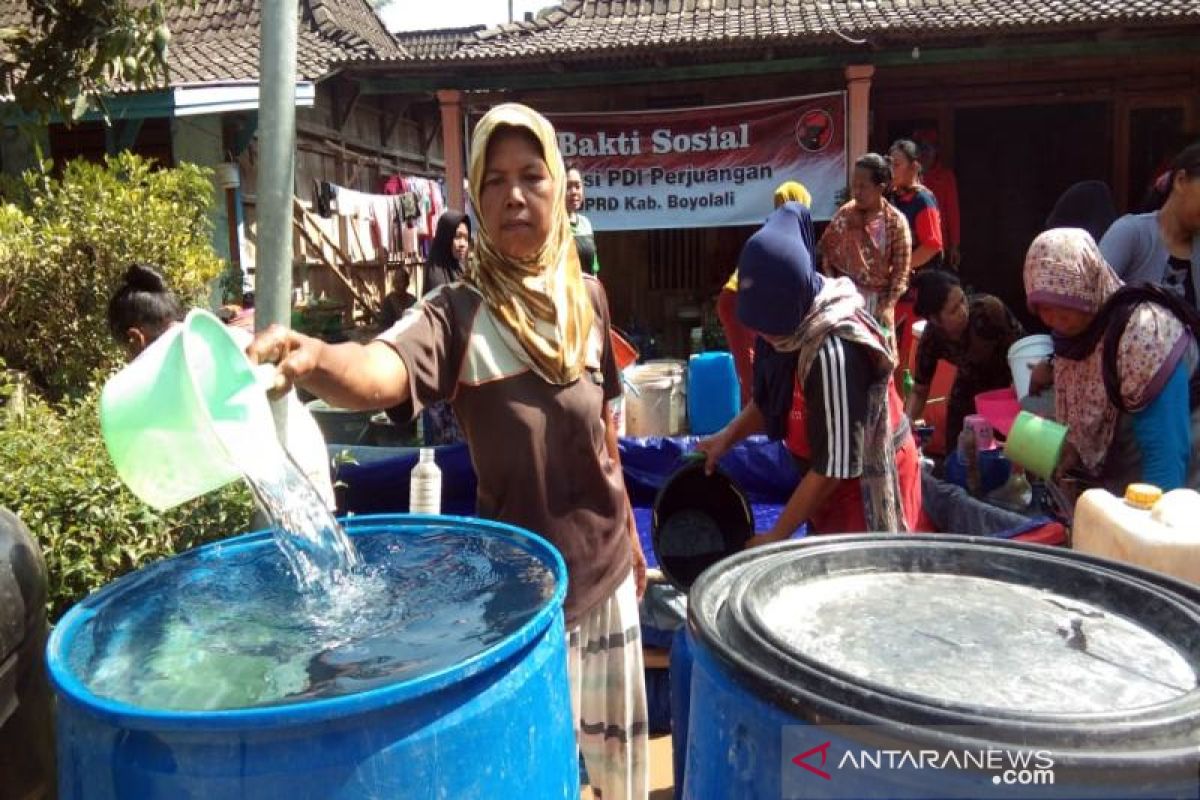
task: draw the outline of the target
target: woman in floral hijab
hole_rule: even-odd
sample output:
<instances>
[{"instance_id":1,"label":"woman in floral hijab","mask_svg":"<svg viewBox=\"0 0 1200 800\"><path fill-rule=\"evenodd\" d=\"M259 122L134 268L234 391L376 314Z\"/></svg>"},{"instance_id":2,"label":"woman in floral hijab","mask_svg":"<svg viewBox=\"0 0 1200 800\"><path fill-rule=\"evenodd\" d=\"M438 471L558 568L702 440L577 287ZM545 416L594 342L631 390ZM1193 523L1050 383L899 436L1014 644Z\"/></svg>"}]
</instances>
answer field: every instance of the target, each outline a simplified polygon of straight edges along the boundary
<instances>
[{"instance_id":1,"label":"woman in floral hijab","mask_svg":"<svg viewBox=\"0 0 1200 800\"><path fill-rule=\"evenodd\" d=\"M1196 312L1156 286L1125 287L1106 262L1088 231L1072 227L1048 230L1033 241L1025 260L1024 277L1028 306L1053 331L1055 350L1056 417L1068 426L1067 449L1060 472L1079 467L1090 481L1122 494L1129 482L1148 482L1167 490L1184 486L1200 487L1200 476L1192 444L1200 433L1200 416L1195 412L1190 387L1197 371L1196 333L1200 326Z\"/></svg>"}]
</instances>

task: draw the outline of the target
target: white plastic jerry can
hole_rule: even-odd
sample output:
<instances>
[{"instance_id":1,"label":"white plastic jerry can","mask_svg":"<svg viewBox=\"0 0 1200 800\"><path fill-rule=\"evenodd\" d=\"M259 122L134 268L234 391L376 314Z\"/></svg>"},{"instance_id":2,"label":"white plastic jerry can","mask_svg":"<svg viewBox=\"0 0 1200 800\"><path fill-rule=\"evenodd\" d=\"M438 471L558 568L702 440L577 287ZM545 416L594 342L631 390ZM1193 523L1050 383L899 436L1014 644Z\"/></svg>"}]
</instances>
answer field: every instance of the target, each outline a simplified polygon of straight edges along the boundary
<instances>
[{"instance_id":1,"label":"white plastic jerry can","mask_svg":"<svg viewBox=\"0 0 1200 800\"><path fill-rule=\"evenodd\" d=\"M1075 510L1072 545L1077 551L1131 564L1200 584L1200 493L1189 489L1174 490L1164 495L1159 488L1146 484L1130 484L1123 499L1101 489L1088 490L1079 498Z\"/></svg>"}]
</instances>

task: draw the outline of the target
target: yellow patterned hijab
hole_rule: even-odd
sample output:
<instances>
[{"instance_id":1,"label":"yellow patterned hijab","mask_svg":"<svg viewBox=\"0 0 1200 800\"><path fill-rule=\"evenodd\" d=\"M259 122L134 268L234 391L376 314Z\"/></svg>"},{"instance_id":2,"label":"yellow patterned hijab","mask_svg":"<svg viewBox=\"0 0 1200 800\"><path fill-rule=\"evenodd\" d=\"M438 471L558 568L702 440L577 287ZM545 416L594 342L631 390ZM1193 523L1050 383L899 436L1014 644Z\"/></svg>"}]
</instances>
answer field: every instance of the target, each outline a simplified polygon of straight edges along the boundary
<instances>
[{"instance_id":1,"label":"yellow patterned hijab","mask_svg":"<svg viewBox=\"0 0 1200 800\"><path fill-rule=\"evenodd\" d=\"M545 381L558 385L573 383L583 372L595 313L585 285L569 223L565 200L566 173L553 125L540 114L524 105L509 103L493 107L477 124L472 138L468 178L472 203L478 214L485 172L488 146L493 136L507 127L527 130L539 143L554 186L553 218L550 233L540 251L529 261L516 261L499 252L484 221L480 218L475 261L467 279L479 290L514 353Z\"/></svg>"}]
</instances>

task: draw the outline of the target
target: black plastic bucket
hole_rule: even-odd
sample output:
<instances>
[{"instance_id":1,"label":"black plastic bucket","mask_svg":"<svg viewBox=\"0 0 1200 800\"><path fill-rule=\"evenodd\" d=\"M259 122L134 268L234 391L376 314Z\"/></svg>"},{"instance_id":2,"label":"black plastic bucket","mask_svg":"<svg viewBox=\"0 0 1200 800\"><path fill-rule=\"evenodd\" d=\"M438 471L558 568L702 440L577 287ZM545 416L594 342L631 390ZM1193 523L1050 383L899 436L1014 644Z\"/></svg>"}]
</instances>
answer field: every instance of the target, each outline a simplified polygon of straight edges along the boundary
<instances>
[{"instance_id":1,"label":"black plastic bucket","mask_svg":"<svg viewBox=\"0 0 1200 800\"><path fill-rule=\"evenodd\" d=\"M1200 796L1200 589L1160 575L1055 548L958 536L839 536L784 543L737 555L696 581L689 598L689 645L693 657L684 797L699 800L734 797L879 798L1194 798Z\"/></svg>"},{"instance_id":2,"label":"black plastic bucket","mask_svg":"<svg viewBox=\"0 0 1200 800\"><path fill-rule=\"evenodd\" d=\"M705 474L703 458L693 457L669 477L656 496L652 516L652 541L656 558L664 574L675 587L686 591L707 568L727 557L741 551L754 533L754 518L749 502L735 482L720 468L709 475Z\"/></svg>"}]
</instances>

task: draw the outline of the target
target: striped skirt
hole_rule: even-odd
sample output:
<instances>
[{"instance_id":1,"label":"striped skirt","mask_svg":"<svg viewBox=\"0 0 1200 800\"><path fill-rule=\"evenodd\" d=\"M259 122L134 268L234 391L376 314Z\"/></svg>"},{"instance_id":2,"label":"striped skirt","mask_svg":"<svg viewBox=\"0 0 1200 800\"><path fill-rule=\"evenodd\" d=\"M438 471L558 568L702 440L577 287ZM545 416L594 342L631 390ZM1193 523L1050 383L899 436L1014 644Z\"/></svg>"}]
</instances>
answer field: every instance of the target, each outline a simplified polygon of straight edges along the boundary
<instances>
[{"instance_id":1,"label":"striped skirt","mask_svg":"<svg viewBox=\"0 0 1200 800\"><path fill-rule=\"evenodd\" d=\"M605 800L645 800L648 792L648 717L638 608L632 572L609 597L580 620L578 625L567 631L572 705L577 740L595 797Z\"/></svg>"}]
</instances>

